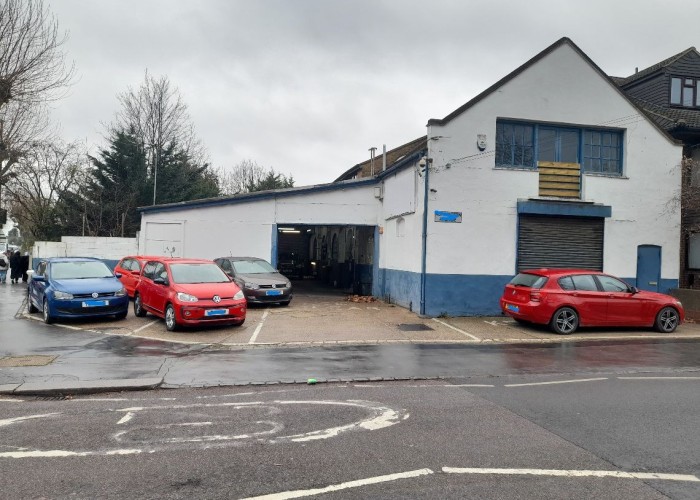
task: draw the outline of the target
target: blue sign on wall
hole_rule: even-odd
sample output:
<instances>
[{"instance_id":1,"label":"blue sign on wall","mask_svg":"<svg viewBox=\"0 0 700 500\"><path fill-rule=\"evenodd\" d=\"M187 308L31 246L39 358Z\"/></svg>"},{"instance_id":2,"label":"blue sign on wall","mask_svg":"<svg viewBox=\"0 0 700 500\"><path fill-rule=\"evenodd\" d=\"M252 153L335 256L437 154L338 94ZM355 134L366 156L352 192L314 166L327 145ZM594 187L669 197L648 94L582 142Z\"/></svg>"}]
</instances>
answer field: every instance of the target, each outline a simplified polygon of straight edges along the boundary
<instances>
[{"instance_id":1,"label":"blue sign on wall","mask_svg":"<svg viewBox=\"0 0 700 500\"><path fill-rule=\"evenodd\" d=\"M435 213L435 222L440 222L461 223L462 221L462 212L452 212L435 210L434 215Z\"/></svg>"}]
</instances>

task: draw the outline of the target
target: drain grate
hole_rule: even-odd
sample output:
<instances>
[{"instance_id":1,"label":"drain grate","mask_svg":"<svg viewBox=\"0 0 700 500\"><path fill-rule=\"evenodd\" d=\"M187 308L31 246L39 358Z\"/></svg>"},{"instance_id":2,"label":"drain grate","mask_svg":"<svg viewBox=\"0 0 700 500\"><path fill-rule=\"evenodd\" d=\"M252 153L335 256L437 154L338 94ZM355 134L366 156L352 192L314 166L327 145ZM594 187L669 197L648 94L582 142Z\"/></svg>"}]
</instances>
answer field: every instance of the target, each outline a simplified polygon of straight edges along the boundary
<instances>
[{"instance_id":1,"label":"drain grate","mask_svg":"<svg viewBox=\"0 0 700 500\"><path fill-rule=\"evenodd\" d=\"M0 358L0 367L15 367L38 366L46 366L53 362L58 356L42 355L29 355L27 356L12 356Z\"/></svg>"},{"instance_id":2,"label":"drain grate","mask_svg":"<svg viewBox=\"0 0 700 500\"><path fill-rule=\"evenodd\" d=\"M397 328L401 331L431 331L434 329L424 324L421 323L417 324L399 324Z\"/></svg>"}]
</instances>

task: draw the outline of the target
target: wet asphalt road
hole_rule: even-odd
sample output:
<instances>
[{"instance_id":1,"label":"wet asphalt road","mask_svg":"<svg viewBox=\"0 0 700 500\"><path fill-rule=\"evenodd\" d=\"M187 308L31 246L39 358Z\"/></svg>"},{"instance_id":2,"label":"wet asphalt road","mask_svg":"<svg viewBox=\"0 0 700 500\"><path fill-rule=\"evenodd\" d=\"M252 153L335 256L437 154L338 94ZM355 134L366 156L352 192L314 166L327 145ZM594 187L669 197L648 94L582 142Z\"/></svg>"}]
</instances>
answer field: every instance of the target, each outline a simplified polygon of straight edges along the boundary
<instances>
[{"instance_id":1,"label":"wet asphalt road","mask_svg":"<svg viewBox=\"0 0 700 500\"><path fill-rule=\"evenodd\" d=\"M695 499L700 496L699 418L700 392L696 390L700 377L654 379L609 375L586 379L537 376L474 379L469 387L462 380L202 389L157 390L146 393L109 394L58 401L0 400L0 489L4 498L243 498L270 495L275 499L303 497L328 498L526 498L530 499L609 498L624 500Z\"/></svg>"},{"instance_id":2,"label":"wet asphalt road","mask_svg":"<svg viewBox=\"0 0 700 500\"><path fill-rule=\"evenodd\" d=\"M700 369L700 342L694 339L648 339L531 344L419 344L334 345L319 347L266 347L244 348L202 344L192 345L117 335L106 335L57 327L15 317L24 295L24 285L0 285L0 356L31 355L55 356L54 360L45 366L0 368L0 385L27 382L115 379L135 379L145 377L162 377L166 387L209 386L255 383L304 382L311 378L322 381L374 380L440 377L460 378L530 374L586 374L602 372L627 373L696 371Z\"/></svg>"}]
</instances>

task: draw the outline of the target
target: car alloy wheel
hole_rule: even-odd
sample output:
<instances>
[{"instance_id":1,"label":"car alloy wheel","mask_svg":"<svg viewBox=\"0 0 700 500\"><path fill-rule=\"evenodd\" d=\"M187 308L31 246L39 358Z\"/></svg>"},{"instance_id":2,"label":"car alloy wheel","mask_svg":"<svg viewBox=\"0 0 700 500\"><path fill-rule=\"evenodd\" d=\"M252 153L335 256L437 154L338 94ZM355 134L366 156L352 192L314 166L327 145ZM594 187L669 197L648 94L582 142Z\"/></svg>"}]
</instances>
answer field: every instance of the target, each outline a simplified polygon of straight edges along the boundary
<instances>
[{"instance_id":1,"label":"car alloy wheel","mask_svg":"<svg viewBox=\"0 0 700 500\"><path fill-rule=\"evenodd\" d=\"M166 308L165 315L165 323L167 331L174 331L177 329L177 325L175 313L174 308L170 303Z\"/></svg>"},{"instance_id":2,"label":"car alloy wheel","mask_svg":"<svg viewBox=\"0 0 700 500\"><path fill-rule=\"evenodd\" d=\"M47 324L51 324L53 321L53 319L50 313L48 302L45 298L43 304L42 313L44 322Z\"/></svg>"},{"instance_id":3,"label":"car alloy wheel","mask_svg":"<svg viewBox=\"0 0 700 500\"><path fill-rule=\"evenodd\" d=\"M568 307L564 307L556 311L551 320L550 326L555 333L559 334L568 335L573 333L577 330L579 323L578 315L574 309Z\"/></svg>"},{"instance_id":4,"label":"car alloy wheel","mask_svg":"<svg viewBox=\"0 0 700 500\"><path fill-rule=\"evenodd\" d=\"M678 325L679 321L679 315L677 311L672 307L667 306L662 309L657 315L655 322L655 326L658 331L665 333L670 333L674 331Z\"/></svg>"},{"instance_id":5,"label":"car alloy wheel","mask_svg":"<svg viewBox=\"0 0 700 500\"><path fill-rule=\"evenodd\" d=\"M143 306L142 302L141 295L137 293L134 298L134 312L135 316L140 317L144 317L146 316L146 312Z\"/></svg>"}]
</instances>

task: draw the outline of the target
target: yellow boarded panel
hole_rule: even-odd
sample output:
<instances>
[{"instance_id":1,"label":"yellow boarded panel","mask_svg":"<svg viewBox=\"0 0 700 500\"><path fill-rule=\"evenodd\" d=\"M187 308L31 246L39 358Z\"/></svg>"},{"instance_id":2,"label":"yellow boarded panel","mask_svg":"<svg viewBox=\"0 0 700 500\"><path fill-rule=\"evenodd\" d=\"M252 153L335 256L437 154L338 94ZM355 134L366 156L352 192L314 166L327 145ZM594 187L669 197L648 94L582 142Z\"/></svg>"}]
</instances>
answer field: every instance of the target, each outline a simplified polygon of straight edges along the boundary
<instances>
[{"instance_id":1,"label":"yellow boarded panel","mask_svg":"<svg viewBox=\"0 0 700 500\"><path fill-rule=\"evenodd\" d=\"M576 163L542 162L538 162L539 176L539 196L570 198L580 198L580 165Z\"/></svg>"}]
</instances>

